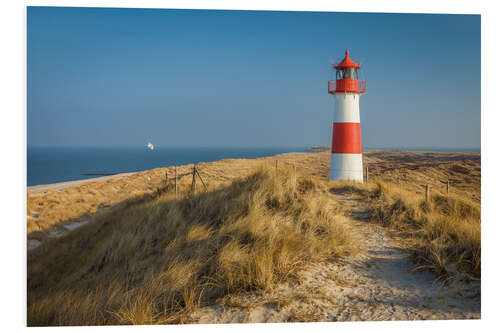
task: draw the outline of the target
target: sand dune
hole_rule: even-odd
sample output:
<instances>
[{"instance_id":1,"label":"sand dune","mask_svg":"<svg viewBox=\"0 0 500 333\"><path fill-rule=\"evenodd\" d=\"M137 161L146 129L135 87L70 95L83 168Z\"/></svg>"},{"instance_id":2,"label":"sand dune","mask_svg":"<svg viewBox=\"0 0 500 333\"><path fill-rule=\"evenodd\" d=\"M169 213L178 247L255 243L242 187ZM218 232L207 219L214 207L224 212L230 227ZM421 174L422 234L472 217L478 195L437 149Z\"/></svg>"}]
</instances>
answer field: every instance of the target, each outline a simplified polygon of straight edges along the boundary
<instances>
[{"instance_id":1,"label":"sand dune","mask_svg":"<svg viewBox=\"0 0 500 333\"><path fill-rule=\"evenodd\" d=\"M371 180L369 184L328 183L329 152L275 156L258 159L231 159L199 164L199 170L210 192L190 194L192 165L178 166L179 194L175 198L172 185L173 167L160 168L103 180L91 180L62 187L45 188L37 197L28 192L28 308L30 325L189 323L377 320L452 319L480 318L480 153L384 152L374 151L364 154ZM434 195L429 203L424 200L423 184L431 184ZM452 179L451 196L437 195L446 191L442 181ZM205 191L198 183L197 192Z\"/></svg>"},{"instance_id":2,"label":"sand dune","mask_svg":"<svg viewBox=\"0 0 500 333\"><path fill-rule=\"evenodd\" d=\"M56 230L65 230L64 225L88 219L104 207L111 208L129 200L146 195L152 195L159 189L172 182L174 174L174 166L133 173L127 173L90 179L28 187L27 200L27 223L28 239L42 241L50 236L50 232ZM481 167L480 153L417 152L403 151L388 151L374 150L364 152L364 165L368 166L370 179L377 179L398 184L402 187L423 195L426 184L430 184L433 191L446 192L446 181L451 180L451 191L480 201L481 185L480 181ZM287 154L255 159L229 159L198 164L200 172L209 186L214 187L229 183L235 179L247 176L259 166L265 164L274 166L277 159L283 165L294 165L299 173L327 180L329 172L329 161L330 155L327 151L318 153ZM179 182L179 191L187 191L190 187L193 178L184 176ZM191 172L193 164L177 167L179 176Z\"/></svg>"}]
</instances>

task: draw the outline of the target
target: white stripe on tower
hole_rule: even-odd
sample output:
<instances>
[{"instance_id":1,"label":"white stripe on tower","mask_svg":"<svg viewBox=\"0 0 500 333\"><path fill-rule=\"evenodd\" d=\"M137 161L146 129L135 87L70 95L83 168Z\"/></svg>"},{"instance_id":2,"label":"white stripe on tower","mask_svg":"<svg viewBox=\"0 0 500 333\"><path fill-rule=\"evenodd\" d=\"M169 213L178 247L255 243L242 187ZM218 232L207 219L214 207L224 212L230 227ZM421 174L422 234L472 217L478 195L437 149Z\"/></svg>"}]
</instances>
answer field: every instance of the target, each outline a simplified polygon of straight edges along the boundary
<instances>
[{"instance_id":1,"label":"white stripe on tower","mask_svg":"<svg viewBox=\"0 0 500 333\"><path fill-rule=\"evenodd\" d=\"M352 93L344 92L342 93L338 92L334 95L335 99L334 124L336 122L341 122L360 123L359 100L359 95L356 93Z\"/></svg>"}]
</instances>

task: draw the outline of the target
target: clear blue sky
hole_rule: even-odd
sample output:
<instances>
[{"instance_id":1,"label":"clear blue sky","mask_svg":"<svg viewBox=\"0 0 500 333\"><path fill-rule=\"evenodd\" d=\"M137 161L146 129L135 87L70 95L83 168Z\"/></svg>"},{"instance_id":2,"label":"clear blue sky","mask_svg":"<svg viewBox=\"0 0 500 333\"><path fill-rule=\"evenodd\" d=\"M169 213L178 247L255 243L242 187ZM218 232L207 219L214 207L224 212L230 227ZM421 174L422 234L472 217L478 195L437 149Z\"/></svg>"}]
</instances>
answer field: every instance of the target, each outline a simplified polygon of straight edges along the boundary
<instances>
[{"instance_id":1,"label":"clear blue sky","mask_svg":"<svg viewBox=\"0 0 500 333\"><path fill-rule=\"evenodd\" d=\"M334 78L329 59L341 60L347 47L354 61L363 61L363 74L367 81L367 91L360 103L363 147L480 147L481 68L480 15L456 15L233 11L83 8L27 7L27 146L142 146L149 140L161 147L245 146L249 147L330 145L334 105L333 97L327 94L327 80Z\"/></svg>"}]
</instances>

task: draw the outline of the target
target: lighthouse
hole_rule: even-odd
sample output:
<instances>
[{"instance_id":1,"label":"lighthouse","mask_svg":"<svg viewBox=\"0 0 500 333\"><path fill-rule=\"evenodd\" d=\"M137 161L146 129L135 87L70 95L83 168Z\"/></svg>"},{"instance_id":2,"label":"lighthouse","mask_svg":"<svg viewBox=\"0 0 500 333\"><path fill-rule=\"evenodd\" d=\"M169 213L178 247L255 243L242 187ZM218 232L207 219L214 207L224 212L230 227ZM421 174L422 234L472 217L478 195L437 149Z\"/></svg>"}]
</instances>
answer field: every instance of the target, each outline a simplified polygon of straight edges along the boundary
<instances>
[{"instance_id":1,"label":"lighthouse","mask_svg":"<svg viewBox=\"0 0 500 333\"><path fill-rule=\"evenodd\" d=\"M330 168L329 180L351 180L363 182L363 170L359 104L360 96L366 92L366 81L358 80L358 70L362 67L350 59L348 50L346 50L344 59L340 63L332 65L336 72L336 79L328 82L328 93L333 95L335 103L331 151Z\"/></svg>"}]
</instances>

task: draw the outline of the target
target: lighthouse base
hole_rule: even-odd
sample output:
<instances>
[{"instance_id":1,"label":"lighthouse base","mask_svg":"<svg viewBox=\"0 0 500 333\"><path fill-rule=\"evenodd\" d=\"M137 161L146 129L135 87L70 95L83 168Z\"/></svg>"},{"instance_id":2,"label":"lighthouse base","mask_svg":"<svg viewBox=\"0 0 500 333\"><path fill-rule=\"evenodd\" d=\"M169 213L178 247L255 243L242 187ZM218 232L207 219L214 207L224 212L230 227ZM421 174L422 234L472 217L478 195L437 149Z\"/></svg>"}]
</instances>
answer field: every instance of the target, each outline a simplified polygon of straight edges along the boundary
<instances>
[{"instance_id":1,"label":"lighthouse base","mask_svg":"<svg viewBox=\"0 0 500 333\"><path fill-rule=\"evenodd\" d=\"M329 181L340 180L350 180L359 182L363 183L363 175L362 154L333 153L331 155Z\"/></svg>"}]
</instances>

